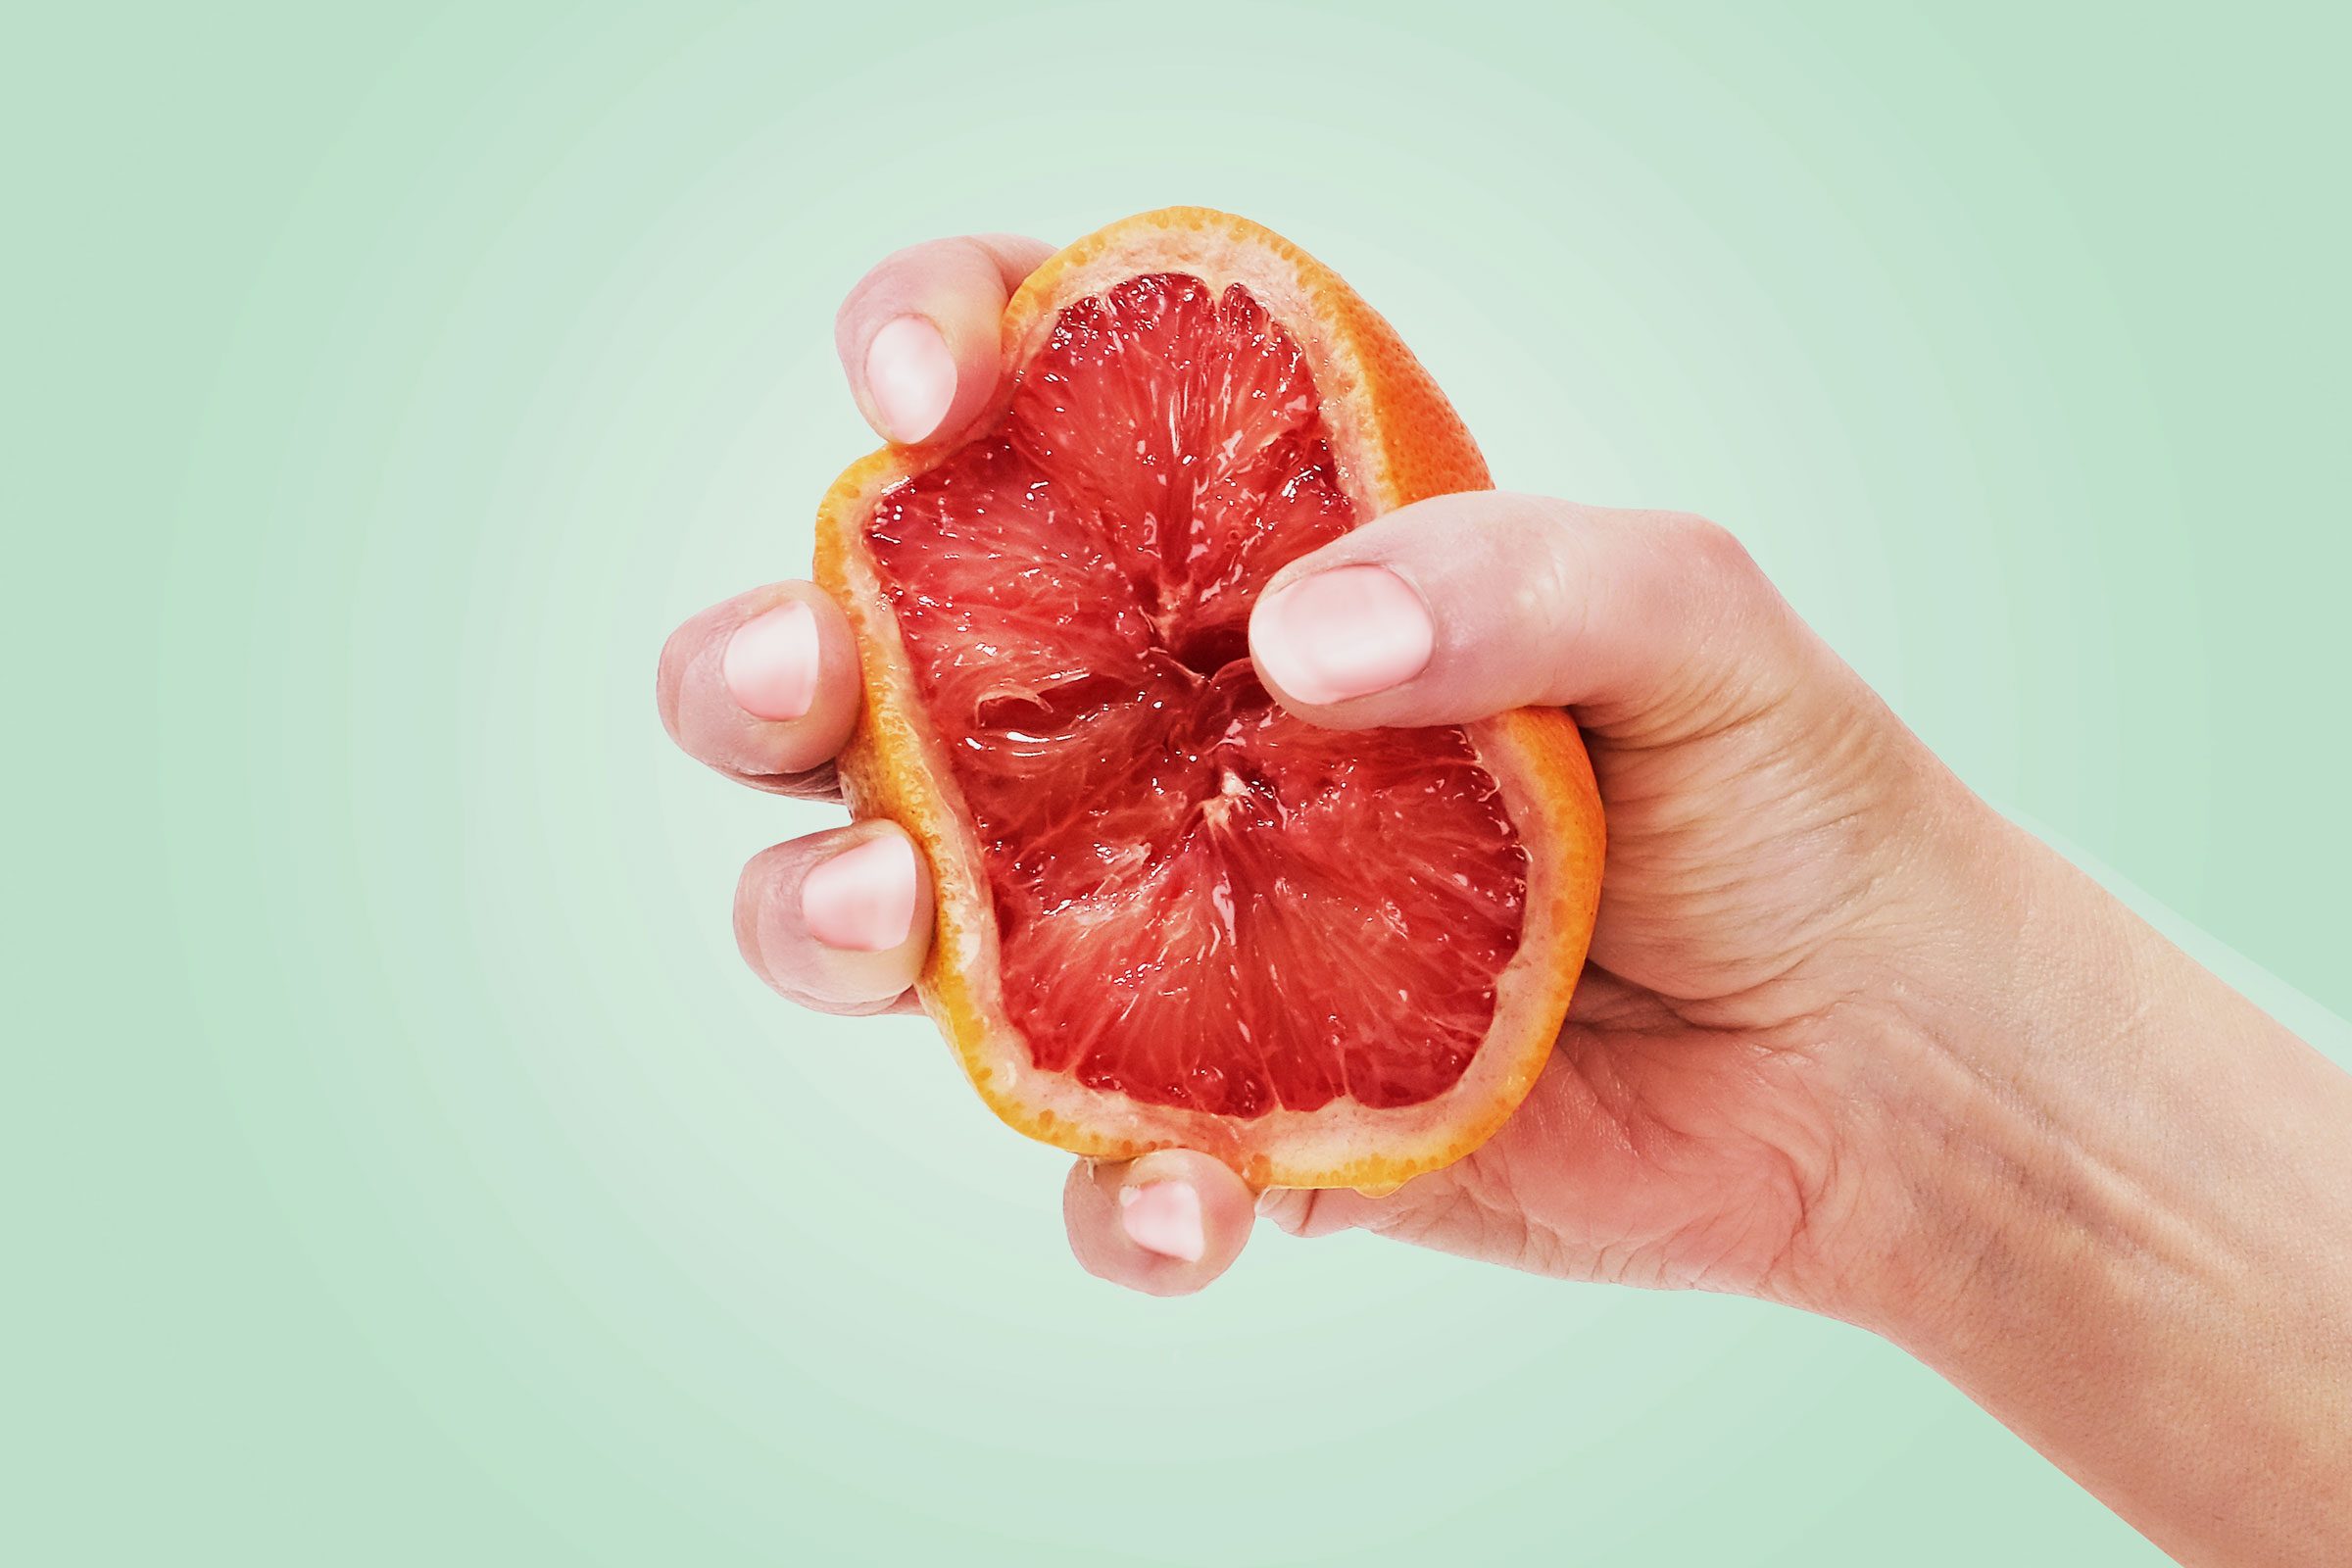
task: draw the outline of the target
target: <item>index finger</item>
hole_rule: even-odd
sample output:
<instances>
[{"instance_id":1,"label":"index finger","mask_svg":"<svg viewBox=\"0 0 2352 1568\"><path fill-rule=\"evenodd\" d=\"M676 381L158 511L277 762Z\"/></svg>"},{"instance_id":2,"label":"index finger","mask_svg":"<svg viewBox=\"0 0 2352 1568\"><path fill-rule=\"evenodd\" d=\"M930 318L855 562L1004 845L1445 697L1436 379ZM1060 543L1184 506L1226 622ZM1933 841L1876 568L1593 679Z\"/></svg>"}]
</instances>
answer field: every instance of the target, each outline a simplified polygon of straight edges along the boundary
<instances>
[{"instance_id":1,"label":"index finger","mask_svg":"<svg viewBox=\"0 0 2352 1568\"><path fill-rule=\"evenodd\" d=\"M836 344L858 407L879 434L895 444L913 445L956 433L978 414L995 392L1002 363L1001 319L1012 292L1054 249L1041 240L993 233L931 241L893 254L874 267L852 290L836 315Z\"/></svg>"}]
</instances>

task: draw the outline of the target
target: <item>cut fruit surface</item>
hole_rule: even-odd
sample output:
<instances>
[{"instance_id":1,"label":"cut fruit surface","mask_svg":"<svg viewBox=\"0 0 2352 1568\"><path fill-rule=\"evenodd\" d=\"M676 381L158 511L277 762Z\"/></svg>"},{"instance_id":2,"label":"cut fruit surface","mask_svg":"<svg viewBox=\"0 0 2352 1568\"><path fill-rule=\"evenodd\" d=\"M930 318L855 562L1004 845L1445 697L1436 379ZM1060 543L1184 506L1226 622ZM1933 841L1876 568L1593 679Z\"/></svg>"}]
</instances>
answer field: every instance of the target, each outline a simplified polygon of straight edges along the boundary
<instances>
[{"instance_id":1,"label":"cut fruit surface","mask_svg":"<svg viewBox=\"0 0 2352 1568\"><path fill-rule=\"evenodd\" d=\"M1387 1186L1468 1152L1518 1102L1555 1035L1589 934L1599 870L1599 819L1589 767L1565 714L1525 712L1462 728L1323 731L1288 713L1260 686L1247 653L1250 608L1275 571L1380 512L1430 493L1485 483L1474 446L1390 330L1329 274L1254 224L1177 209L1117 225L1049 261L1007 311L1007 375L999 401L956 446L881 454L844 474L820 517L819 572L860 631L868 711L841 766L854 808L906 821L931 854L941 918L923 993L988 1102L1021 1130L1087 1153L1125 1155L1178 1143L1207 1150L1266 1184Z\"/></svg>"}]
</instances>

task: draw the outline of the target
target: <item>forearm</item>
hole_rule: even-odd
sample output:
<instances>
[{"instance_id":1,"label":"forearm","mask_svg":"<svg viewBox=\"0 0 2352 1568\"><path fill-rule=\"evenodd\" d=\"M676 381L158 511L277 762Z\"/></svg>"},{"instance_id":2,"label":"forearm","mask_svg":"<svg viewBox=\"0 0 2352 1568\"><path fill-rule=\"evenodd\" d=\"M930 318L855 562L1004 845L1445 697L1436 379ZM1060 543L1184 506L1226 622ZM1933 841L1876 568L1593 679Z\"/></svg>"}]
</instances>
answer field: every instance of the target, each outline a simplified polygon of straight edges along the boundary
<instances>
[{"instance_id":1,"label":"forearm","mask_svg":"<svg viewBox=\"0 0 2352 1568\"><path fill-rule=\"evenodd\" d=\"M2352 1562L2352 1080L2182 955L2092 883L2024 835L2000 829L1976 849L1974 932L1946 956L1952 973L1976 979L1908 999L1912 1030L1869 1070L1902 1082L1884 1167L1898 1188L1882 1267L1853 1314L1922 1357L2182 1561L2204 1565Z\"/></svg>"}]
</instances>

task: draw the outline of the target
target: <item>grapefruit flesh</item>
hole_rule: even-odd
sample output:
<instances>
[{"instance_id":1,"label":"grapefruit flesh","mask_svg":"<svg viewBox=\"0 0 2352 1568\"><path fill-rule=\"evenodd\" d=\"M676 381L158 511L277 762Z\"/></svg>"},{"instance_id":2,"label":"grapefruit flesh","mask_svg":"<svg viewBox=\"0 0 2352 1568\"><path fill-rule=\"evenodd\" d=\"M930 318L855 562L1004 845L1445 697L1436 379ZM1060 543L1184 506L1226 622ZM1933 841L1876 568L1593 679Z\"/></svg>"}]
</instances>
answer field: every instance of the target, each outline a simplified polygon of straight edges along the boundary
<instances>
[{"instance_id":1,"label":"grapefruit flesh","mask_svg":"<svg viewBox=\"0 0 2352 1568\"><path fill-rule=\"evenodd\" d=\"M1387 1189L1474 1150L1522 1100L1549 1053L1584 956L1597 900L1602 837L1597 794L1575 725L1559 710L1524 710L1457 727L1341 732L1307 725L1272 702L1247 656L1251 606L1280 567L1398 505L1489 482L1475 444L1390 327L1331 272L1256 224L1202 209L1171 209L1112 224L1046 262L1006 308L1000 394L955 443L880 452L846 470L819 511L817 579L841 601L858 639L866 705L838 767L852 810L904 823L930 858L938 920L919 991L986 1102L1020 1131L1085 1154L1117 1158L1177 1145L1216 1153L1254 1184Z\"/></svg>"},{"instance_id":2,"label":"grapefruit flesh","mask_svg":"<svg viewBox=\"0 0 2352 1568\"><path fill-rule=\"evenodd\" d=\"M1341 1098L1383 1108L1428 1102L1458 1080L1493 1023L1495 979L1519 946L1527 858L1497 789L1460 728L1325 731L1278 709L1255 677L1245 644L1250 606L1274 570L1355 525L1301 352L1244 286L1164 273L1134 277L1063 309L996 430L882 495L864 531L928 712L979 838L998 929L1005 1009L1038 1068L1139 1101L1231 1117L1316 1110Z\"/></svg>"}]
</instances>

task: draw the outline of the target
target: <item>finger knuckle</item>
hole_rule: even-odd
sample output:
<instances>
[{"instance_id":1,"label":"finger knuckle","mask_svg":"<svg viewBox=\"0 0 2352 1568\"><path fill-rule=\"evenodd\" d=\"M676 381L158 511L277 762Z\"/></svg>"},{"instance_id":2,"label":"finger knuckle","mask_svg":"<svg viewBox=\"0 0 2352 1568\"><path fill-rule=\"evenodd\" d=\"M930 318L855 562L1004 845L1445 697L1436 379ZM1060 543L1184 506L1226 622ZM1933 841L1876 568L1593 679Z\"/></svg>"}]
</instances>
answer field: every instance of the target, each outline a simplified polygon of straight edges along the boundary
<instances>
[{"instance_id":1,"label":"finger knuckle","mask_svg":"<svg viewBox=\"0 0 2352 1568\"><path fill-rule=\"evenodd\" d=\"M1658 526L1677 557L1692 564L1717 582L1745 586L1761 579L1761 572L1750 552L1731 529L1705 516L1690 513L1671 512L1658 514Z\"/></svg>"}]
</instances>

